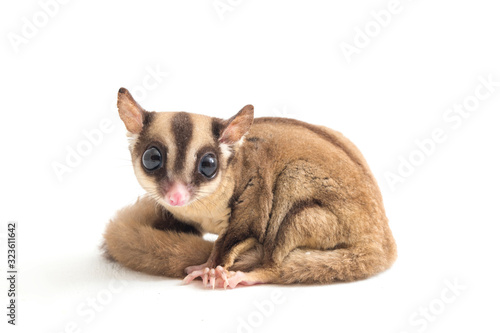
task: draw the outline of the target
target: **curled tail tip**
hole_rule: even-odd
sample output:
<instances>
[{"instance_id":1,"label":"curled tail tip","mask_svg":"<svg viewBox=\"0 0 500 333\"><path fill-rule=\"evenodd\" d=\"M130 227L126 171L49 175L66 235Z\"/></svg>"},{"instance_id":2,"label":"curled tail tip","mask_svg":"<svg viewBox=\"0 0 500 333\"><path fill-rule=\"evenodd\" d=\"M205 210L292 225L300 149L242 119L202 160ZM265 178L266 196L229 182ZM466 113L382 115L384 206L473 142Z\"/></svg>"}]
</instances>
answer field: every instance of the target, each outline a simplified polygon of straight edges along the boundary
<instances>
[{"instance_id":1,"label":"curled tail tip","mask_svg":"<svg viewBox=\"0 0 500 333\"><path fill-rule=\"evenodd\" d=\"M111 262L117 262L117 261L110 253L107 244L105 240L104 239L99 247L99 249L101 252L102 257Z\"/></svg>"}]
</instances>

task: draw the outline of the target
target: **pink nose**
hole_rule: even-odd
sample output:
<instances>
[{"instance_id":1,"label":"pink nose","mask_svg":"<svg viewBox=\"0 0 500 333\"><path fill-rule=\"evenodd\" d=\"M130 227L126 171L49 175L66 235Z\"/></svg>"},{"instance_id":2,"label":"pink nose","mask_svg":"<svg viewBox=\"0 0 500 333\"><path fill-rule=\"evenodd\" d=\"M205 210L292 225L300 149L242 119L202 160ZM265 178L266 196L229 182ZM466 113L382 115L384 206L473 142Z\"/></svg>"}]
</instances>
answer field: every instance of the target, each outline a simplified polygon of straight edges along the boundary
<instances>
[{"instance_id":1,"label":"pink nose","mask_svg":"<svg viewBox=\"0 0 500 333\"><path fill-rule=\"evenodd\" d=\"M173 206L180 206L184 204L185 202L185 201L181 194L177 192L170 196L169 200L169 204Z\"/></svg>"},{"instance_id":2,"label":"pink nose","mask_svg":"<svg viewBox=\"0 0 500 333\"><path fill-rule=\"evenodd\" d=\"M177 182L176 182L169 188L165 196L165 199L169 205L174 206L182 206L186 204L189 200L190 196L189 192L186 186L181 183Z\"/></svg>"}]
</instances>

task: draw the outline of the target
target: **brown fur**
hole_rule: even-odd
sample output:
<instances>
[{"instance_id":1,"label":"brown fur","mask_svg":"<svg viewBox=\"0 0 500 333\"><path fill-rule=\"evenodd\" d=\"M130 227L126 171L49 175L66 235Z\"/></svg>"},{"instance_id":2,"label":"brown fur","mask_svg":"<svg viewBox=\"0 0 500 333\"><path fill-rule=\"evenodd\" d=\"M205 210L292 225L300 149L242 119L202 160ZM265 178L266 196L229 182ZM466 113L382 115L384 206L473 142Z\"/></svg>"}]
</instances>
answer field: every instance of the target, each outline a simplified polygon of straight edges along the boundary
<instances>
[{"instance_id":1,"label":"brown fur","mask_svg":"<svg viewBox=\"0 0 500 333\"><path fill-rule=\"evenodd\" d=\"M396 258L396 246L386 218L381 195L375 180L359 150L341 134L328 128L283 118L257 118L248 131L253 116L253 107L247 106L234 117L226 121L198 115L189 115L194 128L193 137L182 147L175 149L174 135L168 133L169 120L176 114L156 112L147 128L131 146L135 172L141 184L155 200L145 198L119 212L116 218L111 221L104 236L109 255L127 267L144 272L181 278L185 267L207 262L212 266L221 265L228 269L247 271L249 280L268 283L329 283L337 281L351 281L365 278L389 268ZM202 193L196 201L185 207L167 207L156 189L158 181L143 172L139 162L143 147L151 139L162 141L168 148L174 161L167 161L173 166L181 148L186 157L183 168L192 168L189 158L199 147L217 145L220 170L214 180L201 184ZM220 233L215 244L202 240L201 233L206 231ZM192 171L170 175L189 183ZM144 114L134 110L120 109L121 119L130 119L129 114ZM155 229L154 225L162 225L162 231Z\"/></svg>"},{"instance_id":2,"label":"brown fur","mask_svg":"<svg viewBox=\"0 0 500 333\"><path fill-rule=\"evenodd\" d=\"M154 275L181 278L185 276L184 270L188 266L199 264L207 260L213 248L213 243L203 239L198 231L186 224L176 220L149 197L143 197L138 199L135 204L122 208L110 222L104 234L103 250L108 259L114 260L131 269ZM246 271L258 266L262 255L261 250L257 248L244 254L234 266L238 270Z\"/></svg>"}]
</instances>

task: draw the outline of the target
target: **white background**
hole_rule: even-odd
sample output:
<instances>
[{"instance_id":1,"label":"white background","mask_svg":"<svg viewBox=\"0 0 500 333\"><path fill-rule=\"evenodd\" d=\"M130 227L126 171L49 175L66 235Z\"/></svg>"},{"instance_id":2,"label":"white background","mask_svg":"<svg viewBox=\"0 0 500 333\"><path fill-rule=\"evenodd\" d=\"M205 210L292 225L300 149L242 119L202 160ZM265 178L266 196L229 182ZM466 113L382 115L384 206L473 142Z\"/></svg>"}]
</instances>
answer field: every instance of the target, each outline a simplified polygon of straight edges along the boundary
<instances>
[{"instance_id":1,"label":"white background","mask_svg":"<svg viewBox=\"0 0 500 333\"><path fill-rule=\"evenodd\" d=\"M20 332L89 332L306 332L446 332L499 331L498 255L500 163L498 158L500 86L491 87L489 95L474 105L476 88L485 95L479 77L500 82L499 6L493 1L400 1L398 11L381 28L371 13L388 9L390 1L279 1L223 0L231 9L219 15L212 1L73 1L46 9L52 16L45 15L39 1L3 1L0 10L1 34L1 110L0 219L4 244L7 221L18 221L19 241L18 326L7 325L5 263L1 263L1 326ZM368 280L355 283L313 287L258 286L227 291L206 291L197 283L182 287L179 280L151 277L110 264L101 258L98 249L105 225L117 209L134 201L142 192L132 172L124 129L113 106L120 86L128 87L147 110L181 110L227 118L249 102L255 106L256 116L286 116L323 124L342 132L362 150L381 186L391 227L399 247L399 258L391 270ZM401 159L411 158L419 164L392 187L386 179L388 171L397 175ZM78 148L91 150L58 178L53 165L66 164L69 150ZM475 109L464 119L446 120L447 110L468 101ZM446 139L421 153L415 141L429 140L436 129L441 129ZM104 120L112 128L89 148L83 131L97 131ZM359 46L356 53L346 58L340 46ZM358 30L371 29L367 42ZM156 81L148 74L152 71L161 71ZM41 27L29 30L32 23Z\"/></svg>"}]
</instances>

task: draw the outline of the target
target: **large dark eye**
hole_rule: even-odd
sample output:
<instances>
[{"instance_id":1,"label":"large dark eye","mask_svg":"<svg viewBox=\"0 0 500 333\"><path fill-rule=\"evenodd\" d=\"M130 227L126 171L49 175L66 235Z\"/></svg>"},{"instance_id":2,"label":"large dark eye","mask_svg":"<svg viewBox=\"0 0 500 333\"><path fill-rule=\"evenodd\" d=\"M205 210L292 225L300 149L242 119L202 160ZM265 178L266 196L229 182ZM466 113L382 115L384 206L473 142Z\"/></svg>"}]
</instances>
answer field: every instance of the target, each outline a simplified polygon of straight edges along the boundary
<instances>
[{"instance_id":1,"label":"large dark eye","mask_svg":"<svg viewBox=\"0 0 500 333\"><path fill-rule=\"evenodd\" d=\"M152 171L158 169L162 164L162 156L159 150L155 147L151 147L144 152L142 158L142 163L145 169L149 170L147 171Z\"/></svg>"},{"instance_id":2,"label":"large dark eye","mask_svg":"<svg viewBox=\"0 0 500 333\"><path fill-rule=\"evenodd\" d=\"M207 153L201 158L200 163L198 167L199 172L207 178L211 178L215 175L217 168L217 160L214 154L210 153Z\"/></svg>"}]
</instances>

